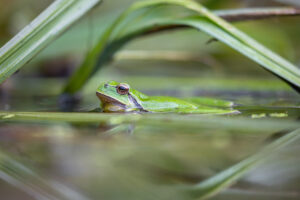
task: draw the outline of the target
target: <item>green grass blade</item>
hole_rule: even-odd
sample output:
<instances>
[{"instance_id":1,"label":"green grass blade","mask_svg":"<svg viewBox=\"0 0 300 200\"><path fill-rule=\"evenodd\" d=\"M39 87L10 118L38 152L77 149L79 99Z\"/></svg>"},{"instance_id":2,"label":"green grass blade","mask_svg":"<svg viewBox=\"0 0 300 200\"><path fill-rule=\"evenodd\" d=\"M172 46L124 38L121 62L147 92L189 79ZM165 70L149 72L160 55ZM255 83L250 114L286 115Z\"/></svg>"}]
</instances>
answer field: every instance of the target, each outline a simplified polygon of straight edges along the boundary
<instances>
[{"instance_id":1,"label":"green grass blade","mask_svg":"<svg viewBox=\"0 0 300 200\"><path fill-rule=\"evenodd\" d=\"M200 183L193 186L192 191L192 195L196 195L197 199L204 199L210 197L227 188L244 175L248 172L253 169L259 164L265 161L267 157L275 153L279 150L296 140L300 139L300 129L298 129L285 135L275 141L267 146L261 151L223 171Z\"/></svg>"},{"instance_id":2,"label":"green grass blade","mask_svg":"<svg viewBox=\"0 0 300 200\"><path fill-rule=\"evenodd\" d=\"M125 35L124 39L121 39L122 42L117 42L112 39L115 34L116 30L118 30L118 25L125 21L128 16L129 15L140 7L135 7L134 5L124 12L114 21L112 25L108 27L98 40L96 46L89 51L83 62L77 71L71 76L64 89L63 93L76 93L84 84L93 73L101 66L111 59L113 54L125 43L133 38L135 36L129 35L128 38Z\"/></svg>"},{"instance_id":3,"label":"green grass blade","mask_svg":"<svg viewBox=\"0 0 300 200\"><path fill-rule=\"evenodd\" d=\"M292 85L296 88L300 89L300 71L297 67L265 47L231 25L208 10L200 4L192 0L148 0L144 1L141 1L134 4L120 16L101 38L98 43L98 47L95 47L86 58L84 63L79 69L71 78L64 91L66 93L74 93L78 91L92 74L104 63L108 61L116 51L126 43L133 39L146 33L151 33L151 29L158 30L162 27L168 25L170 26L179 24L193 27L202 30L218 39L253 60ZM171 21L170 18L161 20L151 24L142 24L137 28L128 32L120 37L111 38L110 35L118 36L118 33L114 32L114 29L120 30L120 23L124 28L127 24L121 23L134 12L141 9L152 9L160 5L177 5L195 12L203 16L201 21L199 18L197 24L192 22L192 18L180 20L176 18ZM226 35L226 39L222 37Z\"/></svg>"},{"instance_id":4,"label":"green grass blade","mask_svg":"<svg viewBox=\"0 0 300 200\"><path fill-rule=\"evenodd\" d=\"M278 64L283 68L291 72L291 73L295 73L299 78L300 76L300 70L294 65L281 57L262 45L258 42L253 39L224 20L214 14L200 4L193 2L186 6L187 7L193 10L197 11L201 14L205 16L214 23L216 24L225 31L227 32L242 42L255 50L261 54L272 60ZM298 83L298 86L300 86L300 83Z\"/></svg>"},{"instance_id":5,"label":"green grass blade","mask_svg":"<svg viewBox=\"0 0 300 200\"><path fill-rule=\"evenodd\" d=\"M178 22L181 24L190 26L203 31L212 36L216 38L234 49L262 66L285 80L290 83L294 84L298 87L300 87L300 78L297 74L300 70L295 68L294 72L273 61L268 57L258 52L253 48L247 45L239 40L235 37L230 34L209 21L201 17L195 17L193 18L189 18L183 19L180 23L180 19ZM176 21L173 22L176 23Z\"/></svg>"},{"instance_id":6,"label":"green grass blade","mask_svg":"<svg viewBox=\"0 0 300 200\"><path fill-rule=\"evenodd\" d=\"M0 49L0 83L1 83L26 63L45 47L55 39L61 34L73 23L81 17L93 7L102 0L56 0L43 12L6 44Z\"/></svg>"},{"instance_id":7,"label":"green grass blade","mask_svg":"<svg viewBox=\"0 0 300 200\"><path fill-rule=\"evenodd\" d=\"M135 6L139 8L145 6L149 6L161 4L173 4L181 6L197 12L205 17L210 20L209 23L213 23L217 25L222 30L230 35L237 40L244 44L248 47L255 51L262 56L264 56L272 62L276 65L270 66L269 67L269 63L265 63L263 66L267 67L267 69L273 72L282 78L287 79L293 84L300 88L300 72L299 68L289 62L257 42L253 39L233 26L229 23L217 16L200 4L192 0L164 0L166 1L158 0L148 0L150 1L138 2ZM280 73L284 72L284 74Z\"/></svg>"}]
</instances>

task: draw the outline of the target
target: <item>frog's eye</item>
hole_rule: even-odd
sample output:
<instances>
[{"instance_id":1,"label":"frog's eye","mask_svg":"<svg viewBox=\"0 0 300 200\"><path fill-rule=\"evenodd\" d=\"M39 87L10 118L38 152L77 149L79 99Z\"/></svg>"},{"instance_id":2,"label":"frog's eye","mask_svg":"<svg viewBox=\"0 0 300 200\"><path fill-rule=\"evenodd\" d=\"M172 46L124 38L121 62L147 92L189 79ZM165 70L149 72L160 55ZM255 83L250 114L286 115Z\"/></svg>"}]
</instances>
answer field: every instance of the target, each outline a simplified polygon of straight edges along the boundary
<instances>
[{"instance_id":1,"label":"frog's eye","mask_svg":"<svg viewBox=\"0 0 300 200\"><path fill-rule=\"evenodd\" d=\"M125 84L119 84L116 88L118 93L122 95L128 94L129 92L129 86Z\"/></svg>"}]
</instances>

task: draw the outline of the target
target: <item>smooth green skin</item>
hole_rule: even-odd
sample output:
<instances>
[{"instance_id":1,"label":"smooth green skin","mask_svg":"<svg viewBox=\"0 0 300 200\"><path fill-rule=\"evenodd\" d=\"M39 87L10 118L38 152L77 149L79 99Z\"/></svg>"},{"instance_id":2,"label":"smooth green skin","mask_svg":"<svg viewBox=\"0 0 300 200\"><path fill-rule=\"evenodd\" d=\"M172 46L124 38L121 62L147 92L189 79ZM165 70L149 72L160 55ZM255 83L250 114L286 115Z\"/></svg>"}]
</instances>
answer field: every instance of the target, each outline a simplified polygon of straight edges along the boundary
<instances>
[{"instance_id":1,"label":"smooth green skin","mask_svg":"<svg viewBox=\"0 0 300 200\"><path fill-rule=\"evenodd\" d=\"M127 85L130 89L128 94L122 95L118 93L116 88L120 83L115 81L109 81L101 84L98 88L96 94L101 102L101 106L104 112L162 112L185 113L210 113L219 114L234 113L238 113L238 110L227 109L223 109L209 106L201 105L194 102L200 102L196 100L184 100L172 97L162 96L148 96L132 88L126 83L121 83ZM228 104L228 102L225 103Z\"/></svg>"}]
</instances>

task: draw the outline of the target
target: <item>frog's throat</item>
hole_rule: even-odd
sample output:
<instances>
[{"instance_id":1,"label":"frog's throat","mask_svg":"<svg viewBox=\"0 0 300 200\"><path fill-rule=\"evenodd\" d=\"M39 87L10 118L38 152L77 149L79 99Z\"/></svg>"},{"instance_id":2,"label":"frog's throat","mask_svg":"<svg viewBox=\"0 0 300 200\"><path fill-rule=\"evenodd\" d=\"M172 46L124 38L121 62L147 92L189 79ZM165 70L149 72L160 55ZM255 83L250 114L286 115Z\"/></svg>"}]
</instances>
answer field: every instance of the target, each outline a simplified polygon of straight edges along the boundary
<instances>
[{"instance_id":1,"label":"frog's throat","mask_svg":"<svg viewBox=\"0 0 300 200\"><path fill-rule=\"evenodd\" d=\"M97 97L98 97L103 104L111 103L112 104L116 104L122 107L126 107L127 106L123 103L119 101L118 100L108 96L102 93L98 92L96 92Z\"/></svg>"},{"instance_id":2,"label":"frog's throat","mask_svg":"<svg viewBox=\"0 0 300 200\"><path fill-rule=\"evenodd\" d=\"M138 110L142 112L149 112L143 108L136 100L131 94L128 94L128 96L130 100L135 106L134 106L135 108L128 109L126 104L123 103L119 101L118 100L108 96L102 93L98 92L96 92L97 97L99 98L103 105L111 105L118 106L120 110L126 110L131 111Z\"/></svg>"}]
</instances>

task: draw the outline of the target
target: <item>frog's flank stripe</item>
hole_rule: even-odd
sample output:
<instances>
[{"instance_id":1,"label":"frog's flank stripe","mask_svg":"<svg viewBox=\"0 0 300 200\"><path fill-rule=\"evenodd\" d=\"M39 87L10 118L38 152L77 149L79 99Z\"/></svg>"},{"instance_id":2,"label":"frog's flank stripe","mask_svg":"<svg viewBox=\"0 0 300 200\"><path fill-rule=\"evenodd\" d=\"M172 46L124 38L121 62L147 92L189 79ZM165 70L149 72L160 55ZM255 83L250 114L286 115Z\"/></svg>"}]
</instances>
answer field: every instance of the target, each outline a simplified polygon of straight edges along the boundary
<instances>
[{"instance_id":1,"label":"frog's flank stripe","mask_svg":"<svg viewBox=\"0 0 300 200\"><path fill-rule=\"evenodd\" d=\"M133 96L132 98L132 96L129 92L128 95L128 96L131 102L133 102L138 109L140 109L140 111L147 112L149 112L143 108L136 100Z\"/></svg>"}]
</instances>

